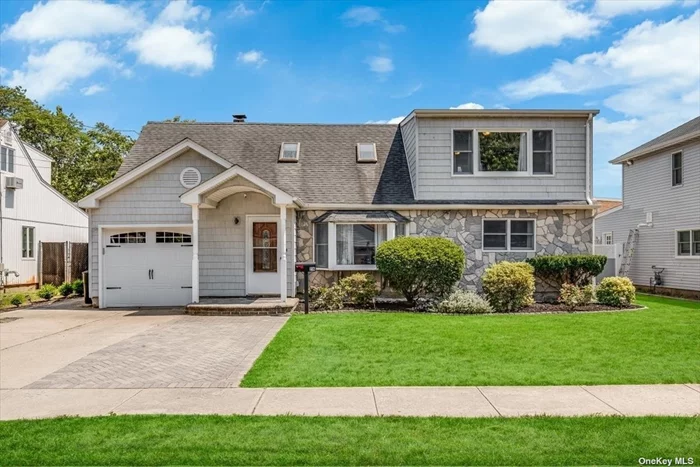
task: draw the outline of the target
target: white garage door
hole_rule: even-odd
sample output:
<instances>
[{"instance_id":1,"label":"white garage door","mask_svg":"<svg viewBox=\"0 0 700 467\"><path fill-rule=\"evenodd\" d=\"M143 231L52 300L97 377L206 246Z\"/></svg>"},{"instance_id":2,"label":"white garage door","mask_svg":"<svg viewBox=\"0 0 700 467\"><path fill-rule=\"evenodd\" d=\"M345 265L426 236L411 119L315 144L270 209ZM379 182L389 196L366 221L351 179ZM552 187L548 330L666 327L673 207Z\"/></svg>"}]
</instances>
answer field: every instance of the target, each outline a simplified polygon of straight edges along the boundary
<instances>
[{"instance_id":1,"label":"white garage door","mask_svg":"<svg viewBox=\"0 0 700 467\"><path fill-rule=\"evenodd\" d=\"M192 253L191 230L182 228L145 229L131 228L132 229L105 230L103 268L104 295L106 307L135 306L178 306L190 303L192 291Z\"/></svg>"}]
</instances>

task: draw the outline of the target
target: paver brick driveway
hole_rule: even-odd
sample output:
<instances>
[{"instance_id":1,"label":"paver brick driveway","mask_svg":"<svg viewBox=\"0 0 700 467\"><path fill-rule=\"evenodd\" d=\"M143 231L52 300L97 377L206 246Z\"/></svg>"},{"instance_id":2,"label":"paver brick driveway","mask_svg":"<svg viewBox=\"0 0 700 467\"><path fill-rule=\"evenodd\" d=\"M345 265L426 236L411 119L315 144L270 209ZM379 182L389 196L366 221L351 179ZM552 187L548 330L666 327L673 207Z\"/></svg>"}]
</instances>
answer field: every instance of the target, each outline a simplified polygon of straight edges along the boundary
<instances>
[{"instance_id":1,"label":"paver brick driveway","mask_svg":"<svg viewBox=\"0 0 700 467\"><path fill-rule=\"evenodd\" d=\"M265 347L286 321L285 317L260 316L248 317L201 317L180 315L133 332L126 333L124 338L82 356L23 387L30 389L59 388L131 388L170 387L227 387L238 386L243 376ZM96 326L101 322L103 327L133 326L140 319L148 316L132 316L125 314L117 317L102 319L85 326ZM65 340L79 346L80 339L89 340L87 330L81 332L78 328L65 331ZM34 344L30 342L9 350L19 351L20 347ZM46 339L57 337L53 334Z\"/></svg>"}]
</instances>

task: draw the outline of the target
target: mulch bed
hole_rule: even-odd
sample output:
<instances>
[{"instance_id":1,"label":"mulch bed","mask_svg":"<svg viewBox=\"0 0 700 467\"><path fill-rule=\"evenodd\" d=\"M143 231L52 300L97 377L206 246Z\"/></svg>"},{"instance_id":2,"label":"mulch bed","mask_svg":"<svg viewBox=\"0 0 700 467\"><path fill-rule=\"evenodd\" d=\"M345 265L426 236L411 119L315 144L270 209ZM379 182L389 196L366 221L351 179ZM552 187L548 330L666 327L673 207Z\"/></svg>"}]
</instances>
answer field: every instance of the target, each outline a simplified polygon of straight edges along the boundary
<instances>
[{"instance_id":1,"label":"mulch bed","mask_svg":"<svg viewBox=\"0 0 700 467\"><path fill-rule=\"evenodd\" d=\"M575 310L571 311L561 304L551 303L535 303L535 304L524 308L515 313L567 313L590 312L613 311L619 311L643 309L644 307L637 305L631 305L620 307L614 307L598 304L593 304L577 307Z\"/></svg>"}]
</instances>

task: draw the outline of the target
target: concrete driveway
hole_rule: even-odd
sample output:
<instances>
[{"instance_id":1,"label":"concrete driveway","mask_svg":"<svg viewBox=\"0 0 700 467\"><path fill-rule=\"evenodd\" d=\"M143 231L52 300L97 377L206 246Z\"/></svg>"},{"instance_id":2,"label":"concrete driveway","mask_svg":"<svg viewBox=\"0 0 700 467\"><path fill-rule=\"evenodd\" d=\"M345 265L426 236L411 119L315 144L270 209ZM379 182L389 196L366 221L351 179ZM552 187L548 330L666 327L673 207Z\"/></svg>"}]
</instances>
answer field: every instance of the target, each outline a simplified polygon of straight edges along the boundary
<instances>
[{"instance_id":1,"label":"concrete driveway","mask_svg":"<svg viewBox=\"0 0 700 467\"><path fill-rule=\"evenodd\" d=\"M275 316L235 317L201 317L185 315L179 310L99 310L81 307L79 300L52 306L29 308L0 314L0 390L17 389L81 389L119 388L123 389L204 387L221 388L238 386L242 377L288 318Z\"/></svg>"}]
</instances>

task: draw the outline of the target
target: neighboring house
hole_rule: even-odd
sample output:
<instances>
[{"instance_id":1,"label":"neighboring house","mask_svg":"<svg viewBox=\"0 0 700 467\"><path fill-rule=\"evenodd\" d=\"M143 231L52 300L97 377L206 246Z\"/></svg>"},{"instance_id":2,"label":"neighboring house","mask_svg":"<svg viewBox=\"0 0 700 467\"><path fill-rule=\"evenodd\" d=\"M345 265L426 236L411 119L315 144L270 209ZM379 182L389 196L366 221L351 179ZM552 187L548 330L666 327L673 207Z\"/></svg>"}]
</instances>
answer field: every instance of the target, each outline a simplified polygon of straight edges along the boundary
<instances>
[{"instance_id":1,"label":"neighboring house","mask_svg":"<svg viewBox=\"0 0 700 467\"><path fill-rule=\"evenodd\" d=\"M593 198L593 202L598 206L596 213L596 217L597 217L606 212L610 210L618 207L622 205L622 199L604 198Z\"/></svg>"},{"instance_id":2,"label":"neighboring house","mask_svg":"<svg viewBox=\"0 0 700 467\"><path fill-rule=\"evenodd\" d=\"M136 305L181 305L207 297L273 295L285 299L296 294L300 279L293 270L295 261L315 261L317 268L311 278L314 285L327 284L352 271L376 272L375 251L380 243L400 235L447 236L465 249L467 257L462 286L478 290L485 267L501 259L522 259L539 254L592 252L594 206L590 198L592 182L592 123L595 110L415 110L398 125L211 123L148 123L112 182L79 202L89 212L91 293L101 307Z\"/></svg>"},{"instance_id":3,"label":"neighboring house","mask_svg":"<svg viewBox=\"0 0 700 467\"><path fill-rule=\"evenodd\" d=\"M37 149L23 142L7 120L0 119L0 263L4 264L3 283L10 285L34 285L38 284L39 268L39 242L87 242L88 232L88 221L86 213L52 187L50 183L53 160Z\"/></svg>"},{"instance_id":4,"label":"neighboring house","mask_svg":"<svg viewBox=\"0 0 700 467\"><path fill-rule=\"evenodd\" d=\"M662 277L665 287L684 290L700 291L700 116L666 133L611 161L622 166L623 205L596 216L596 232L597 244L619 244L618 251L623 251L623 243L627 242L630 230L638 228L638 239L632 255L628 276L636 285L649 286L654 276L652 267L665 268Z\"/></svg>"}]
</instances>

